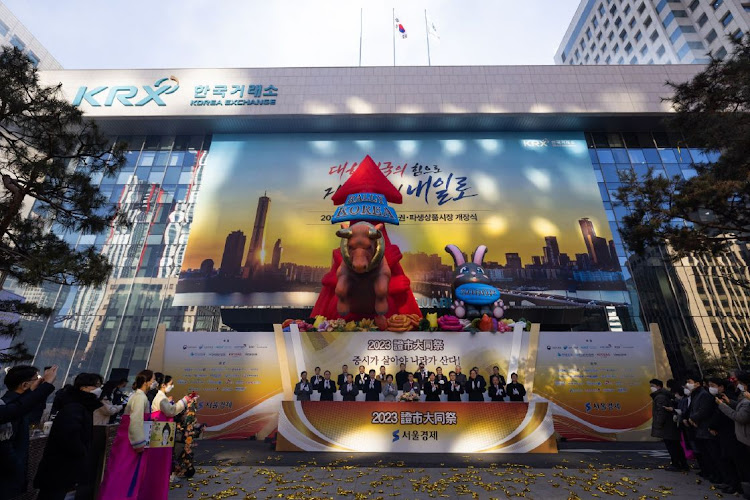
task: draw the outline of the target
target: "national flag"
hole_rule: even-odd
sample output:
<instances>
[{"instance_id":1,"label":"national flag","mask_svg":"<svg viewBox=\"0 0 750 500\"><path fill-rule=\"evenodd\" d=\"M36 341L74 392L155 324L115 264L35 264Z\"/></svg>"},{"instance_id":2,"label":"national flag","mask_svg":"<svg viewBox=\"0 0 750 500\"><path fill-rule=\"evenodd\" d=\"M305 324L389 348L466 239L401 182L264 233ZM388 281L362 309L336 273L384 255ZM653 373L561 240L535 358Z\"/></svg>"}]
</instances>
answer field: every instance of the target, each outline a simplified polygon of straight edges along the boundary
<instances>
[{"instance_id":1,"label":"national flag","mask_svg":"<svg viewBox=\"0 0 750 500\"><path fill-rule=\"evenodd\" d=\"M440 36L438 34L438 30L436 24L433 19L431 19L428 14L427 19L427 25L428 35L432 36L439 40L440 40Z\"/></svg>"},{"instance_id":2,"label":"national flag","mask_svg":"<svg viewBox=\"0 0 750 500\"><path fill-rule=\"evenodd\" d=\"M405 28L401 22L398 17L394 17L394 23L395 21L396 28L401 35L402 38L407 38L407 34Z\"/></svg>"}]
</instances>

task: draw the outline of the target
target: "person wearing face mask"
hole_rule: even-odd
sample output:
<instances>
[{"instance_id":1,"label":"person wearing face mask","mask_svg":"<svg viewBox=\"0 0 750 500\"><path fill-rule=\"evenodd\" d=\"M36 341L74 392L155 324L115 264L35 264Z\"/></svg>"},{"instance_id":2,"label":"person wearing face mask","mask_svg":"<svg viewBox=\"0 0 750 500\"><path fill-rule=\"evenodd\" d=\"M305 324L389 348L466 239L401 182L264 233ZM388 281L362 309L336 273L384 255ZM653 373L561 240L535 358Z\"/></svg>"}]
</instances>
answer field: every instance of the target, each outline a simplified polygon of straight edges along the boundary
<instances>
[{"instance_id":1,"label":"person wearing face mask","mask_svg":"<svg viewBox=\"0 0 750 500\"><path fill-rule=\"evenodd\" d=\"M737 389L740 395L736 403L727 397L716 397L715 401L720 411L731 419L734 423L735 437L743 447L737 448L738 454L735 458L735 463L739 466L738 473L740 480L744 499L750 499L750 392L747 391L750 386L750 372L741 371L736 373L737 383Z\"/></svg>"},{"instance_id":2,"label":"person wearing face mask","mask_svg":"<svg viewBox=\"0 0 750 500\"><path fill-rule=\"evenodd\" d=\"M10 369L5 376L4 383L9 390L0 399L0 409L2 413L0 420L0 466L0 499L12 498L26 491L26 468L29 445L29 429L31 414L43 407L47 398L54 390L52 383L56 377L57 367L52 370L47 370L43 379L38 378L38 370L34 367L26 365L18 365Z\"/></svg>"},{"instance_id":3,"label":"person wearing face mask","mask_svg":"<svg viewBox=\"0 0 750 500\"><path fill-rule=\"evenodd\" d=\"M93 425L100 426L109 425L111 418L119 413L123 409L124 405L114 405L109 397L104 392L104 387L97 387L92 393L97 397L102 406L95 411L93 417Z\"/></svg>"},{"instance_id":4,"label":"person wearing face mask","mask_svg":"<svg viewBox=\"0 0 750 500\"><path fill-rule=\"evenodd\" d=\"M158 393L160 388L164 381L164 374L160 372L155 372L154 377L155 381L151 385L146 393L147 399L148 397L149 404L152 404L154 399Z\"/></svg>"},{"instance_id":5,"label":"person wearing face mask","mask_svg":"<svg viewBox=\"0 0 750 500\"><path fill-rule=\"evenodd\" d=\"M680 443L680 431L673 419L671 411L674 410L675 402L670 391L664 388L662 380L657 379L653 379L649 381L652 401L652 423L651 436L657 438L662 439L670 456L671 462L669 466L665 467L665 470L676 471L688 471L689 467L683 450Z\"/></svg>"},{"instance_id":6,"label":"person wearing face mask","mask_svg":"<svg viewBox=\"0 0 750 500\"><path fill-rule=\"evenodd\" d=\"M169 484L172 468L173 449L169 447L160 447L158 448L149 448L144 451L144 459L147 463L148 473L144 476L138 497L142 500L166 500L169 492ZM186 395L174 404L168 400L168 395L174 388L173 378L169 375L163 375L158 391L151 404L151 421L173 422L175 416L183 412L192 400L191 395Z\"/></svg>"},{"instance_id":7,"label":"person wearing face mask","mask_svg":"<svg viewBox=\"0 0 750 500\"><path fill-rule=\"evenodd\" d=\"M67 394L54 420L33 485L40 490L38 500L63 500L68 492L75 489L77 499L92 499L96 468L93 462L92 448L93 434L93 412L102 406L94 392L98 383L98 375L83 373L75 377L72 391Z\"/></svg>"},{"instance_id":8,"label":"person wearing face mask","mask_svg":"<svg viewBox=\"0 0 750 500\"><path fill-rule=\"evenodd\" d=\"M134 391L127 404L109 455L103 481L100 487L99 500L133 500L138 498L147 467L143 457L143 453L149 438L145 433L144 421L151 421L151 408L146 393L156 382L152 370L144 370L136 375L133 387Z\"/></svg>"},{"instance_id":9,"label":"person wearing face mask","mask_svg":"<svg viewBox=\"0 0 750 500\"><path fill-rule=\"evenodd\" d=\"M734 422L719 409L718 405L709 423L709 432L715 437L715 445L712 449L712 459L719 465L718 470L722 477L722 484L716 487L723 492L729 494L736 494L741 489L739 475L740 467L735 461L735 457L741 457L743 453L742 446L736 438L734 430ZM731 401L726 392L730 384L728 380L717 378L709 378L709 393L719 400Z\"/></svg>"},{"instance_id":10,"label":"person wearing face mask","mask_svg":"<svg viewBox=\"0 0 750 500\"><path fill-rule=\"evenodd\" d=\"M715 400L703 386L701 379L697 376L688 376L685 387L690 391L690 401L687 413L682 415L683 425L688 430L688 434L695 445L696 459L701 469L698 475L716 484L720 484L721 480L716 466L711 459L711 440L715 438L709 433L709 422L716 408Z\"/></svg>"}]
</instances>

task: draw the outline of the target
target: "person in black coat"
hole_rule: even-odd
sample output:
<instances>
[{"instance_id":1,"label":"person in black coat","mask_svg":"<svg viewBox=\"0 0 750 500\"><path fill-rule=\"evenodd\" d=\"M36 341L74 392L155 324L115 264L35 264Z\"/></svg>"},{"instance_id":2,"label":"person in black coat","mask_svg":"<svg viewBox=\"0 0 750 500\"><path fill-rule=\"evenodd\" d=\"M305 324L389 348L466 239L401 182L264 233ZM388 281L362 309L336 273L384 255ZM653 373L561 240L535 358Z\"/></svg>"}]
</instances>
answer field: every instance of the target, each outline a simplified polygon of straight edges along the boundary
<instances>
[{"instance_id":1,"label":"person in black coat","mask_svg":"<svg viewBox=\"0 0 750 500\"><path fill-rule=\"evenodd\" d=\"M336 391L336 383L330 379L331 372L327 369L324 373L323 382L321 382L319 389L321 401L333 401L333 396Z\"/></svg>"},{"instance_id":2,"label":"person in black coat","mask_svg":"<svg viewBox=\"0 0 750 500\"><path fill-rule=\"evenodd\" d=\"M423 386L423 390L425 395L425 401L438 402L440 401L440 395L442 391L440 385L437 383L435 373L430 373L428 377Z\"/></svg>"},{"instance_id":3,"label":"person in black coat","mask_svg":"<svg viewBox=\"0 0 750 500\"><path fill-rule=\"evenodd\" d=\"M96 395L91 392L96 389L97 375L84 373L78 375L74 382L74 391L70 392L62 402L60 410L54 420L44 452L33 485L40 490L38 500L63 500L67 492L76 489L76 498L84 499L93 497L93 487L95 480L96 465L93 461L92 449L93 433L93 412L102 405Z\"/></svg>"},{"instance_id":4,"label":"person in black coat","mask_svg":"<svg viewBox=\"0 0 750 500\"><path fill-rule=\"evenodd\" d=\"M507 384L506 388L506 392L509 396L509 400L513 402L523 402L526 391L524 386L518 382L518 377L517 373L511 373L511 383Z\"/></svg>"},{"instance_id":5,"label":"person in black coat","mask_svg":"<svg viewBox=\"0 0 750 500\"><path fill-rule=\"evenodd\" d=\"M425 367L424 363L419 363L419 367L418 371L413 374L415 380L419 383L421 387L428 381L429 377L432 372L428 371Z\"/></svg>"},{"instance_id":6,"label":"person in black coat","mask_svg":"<svg viewBox=\"0 0 750 500\"><path fill-rule=\"evenodd\" d=\"M354 377L354 381L357 387L360 392L364 392L368 384L370 379L369 375L365 372L365 368L362 364L359 367L359 373Z\"/></svg>"},{"instance_id":7,"label":"person in black coat","mask_svg":"<svg viewBox=\"0 0 750 500\"><path fill-rule=\"evenodd\" d=\"M464 392L464 389L457 379L455 371L449 371L449 380L446 386L445 391L447 395L447 401L461 401L461 396Z\"/></svg>"},{"instance_id":8,"label":"person in black coat","mask_svg":"<svg viewBox=\"0 0 750 500\"><path fill-rule=\"evenodd\" d=\"M354 383L352 374L347 374L347 379L345 383L341 386L340 393L344 401L355 401L359 391L356 384Z\"/></svg>"},{"instance_id":9,"label":"person in black coat","mask_svg":"<svg viewBox=\"0 0 750 500\"><path fill-rule=\"evenodd\" d=\"M746 476L745 469L745 464L750 457L747 448L738 441L736 437L734 421L720 410L718 405L709 423L709 432L717 437L717 445L714 449L714 459L719 465L718 469L725 487L720 488L723 493L734 494L741 490L742 476ZM709 381L709 393L726 404L733 404L726 390L731 387L728 380L712 378Z\"/></svg>"},{"instance_id":10,"label":"person in black coat","mask_svg":"<svg viewBox=\"0 0 750 500\"><path fill-rule=\"evenodd\" d=\"M339 387L343 386L346 382L348 373L348 365L342 365L342 373L338 375L337 380L337 384Z\"/></svg>"},{"instance_id":11,"label":"person in black coat","mask_svg":"<svg viewBox=\"0 0 750 500\"><path fill-rule=\"evenodd\" d=\"M692 376L686 380L686 388L690 390L690 402L687 415L683 415L683 423L688 429L688 433L694 440L697 451L697 460L701 469L699 475L715 483L720 482L717 466L711 460L710 440L715 438L709 433L709 422L716 408L715 398L703 387L700 377Z\"/></svg>"},{"instance_id":12,"label":"person in black coat","mask_svg":"<svg viewBox=\"0 0 750 500\"><path fill-rule=\"evenodd\" d=\"M476 369L472 369L465 385L465 391L469 397L469 401L484 401L483 393L486 391L486 385L483 378L479 377Z\"/></svg>"},{"instance_id":13,"label":"person in black coat","mask_svg":"<svg viewBox=\"0 0 750 500\"><path fill-rule=\"evenodd\" d=\"M301 380L295 386L294 393L297 397L297 401L310 401L312 392L312 387L310 383L307 378L307 371L302 371L300 377L301 375Z\"/></svg>"},{"instance_id":14,"label":"person in black coat","mask_svg":"<svg viewBox=\"0 0 750 500\"><path fill-rule=\"evenodd\" d=\"M375 370L371 369L369 372L368 380L364 389L365 393L365 401L380 401L380 394L382 390L382 386L381 382L377 379Z\"/></svg>"},{"instance_id":15,"label":"person in black coat","mask_svg":"<svg viewBox=\"0 0 750 500\"><path fill-rule=\"evenodd\" d=\"M683 450L680 441L680 431L673 418L672 410L674 410L676 403L672 392L664 388L662 381L657 379L653 379L649 382L651 392L650 396L652 399L652 423L651 436L663 440L667 450L670 455L671 463L664 469L674 471L688 471L689 467Z\"/></svg>"},{"instance_id":16,"label":"person in black coat","mask_svg":"<svg viewBox=\"0 0 750 500\"><path fill-rule=\"evenodd\" d=\"M491 383L488 389L488 394L492 402L504 402L506 395L505 390L501 384L500 377L497 375L491 375Z\"/></svg>"},{"instance_id":17,"label":"person in black coat","mask_svg":"<svg viewBox=\"0 0 750 500\"><path fill-rule=\"evenodd\" d=\"M396 374L395 378L396 382L396 387L400 389L404 386L408 380L408 374L409 374L406 370L406 366L403 362L400 365L400 370Z\"/></svg>"},{"instance_id":18,"label":"person in black coat","mask_svg":"<svg viewBox=\"0 0 750 500\"><path fill-rule=\"evenodd\" d=\"M314 391L320 392L320 386L323 381L324 377L320 372L320 367L315 367L313 376L311 379L311 386Z\"/></svg>"}]
</instances>

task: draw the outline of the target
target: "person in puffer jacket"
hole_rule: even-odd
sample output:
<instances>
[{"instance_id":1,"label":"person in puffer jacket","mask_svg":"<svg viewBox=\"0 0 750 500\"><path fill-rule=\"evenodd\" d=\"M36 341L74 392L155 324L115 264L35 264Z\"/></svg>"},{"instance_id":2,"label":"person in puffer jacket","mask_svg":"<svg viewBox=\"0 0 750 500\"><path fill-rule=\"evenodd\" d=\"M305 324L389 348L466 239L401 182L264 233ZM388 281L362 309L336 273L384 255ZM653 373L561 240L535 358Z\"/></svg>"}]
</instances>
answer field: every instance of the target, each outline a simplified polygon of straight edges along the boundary
<instances>
[{"instance_id":1,"label":"person in puffer jacket","mask_svg":"<svg viewBox=\"0 0 750 500\"><path fill-rule=\"evenodd\" d=\"M720 411L734 421L735 435L738 441L744 445L744 452L742 457L737 457L736 463L740 465L739 472L744 499L750 499L750 392L747 391L750 387L750 372L743 371L736 374L738 381L737 387L739 391L740 395L736 403L725 396L716 398L716 402Z\"/></svg>"}]
</instances>

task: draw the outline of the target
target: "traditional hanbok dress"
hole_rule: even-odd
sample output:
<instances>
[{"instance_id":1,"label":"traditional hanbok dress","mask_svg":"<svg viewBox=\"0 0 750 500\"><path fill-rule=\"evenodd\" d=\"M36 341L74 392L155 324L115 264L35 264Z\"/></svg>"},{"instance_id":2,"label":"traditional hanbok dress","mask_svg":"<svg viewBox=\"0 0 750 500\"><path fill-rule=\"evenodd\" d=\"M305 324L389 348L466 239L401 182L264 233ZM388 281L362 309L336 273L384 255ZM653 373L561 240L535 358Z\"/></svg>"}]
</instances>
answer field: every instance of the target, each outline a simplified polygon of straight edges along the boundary
<instances>
[{"instance_id":1,"label":"traditional hanbok dress","mask_svg":"<svg viewBox=\"0 0 750 500\"><path fill-rule=\"evenodd\" d=\"M162 448L149 448L144 451L148 466L148 473L143 479L138 497L141 500L166 500L169 492L169 479L172 471L173 451L172 446ZM184 398L174 404L169 401L165 393L160 390L156 395L151 406L151 421L174 422L174 417L185 410L188 400Z\"/></svg>"},{"instance_id":2,"label":"traditional hanbok dress","mask_svg":"<svg viewBox=\"0 0 750 500\"><path fill-rule=\"evenodd\" d=\"M110 453L99 495L99 500L116 500L137 499L148 467L145 452L139 453L135 450L147 446L149 437L144 432L144 422L152 419L147 395L139 388L130 398L127 404Z\"/></svg>"}]
</instances>

